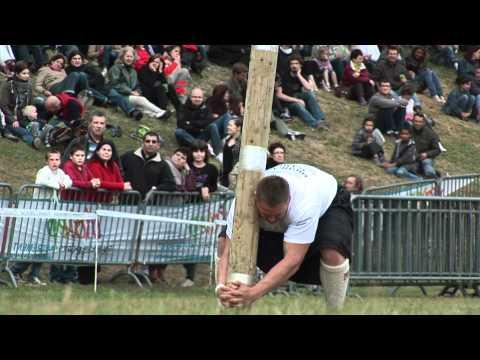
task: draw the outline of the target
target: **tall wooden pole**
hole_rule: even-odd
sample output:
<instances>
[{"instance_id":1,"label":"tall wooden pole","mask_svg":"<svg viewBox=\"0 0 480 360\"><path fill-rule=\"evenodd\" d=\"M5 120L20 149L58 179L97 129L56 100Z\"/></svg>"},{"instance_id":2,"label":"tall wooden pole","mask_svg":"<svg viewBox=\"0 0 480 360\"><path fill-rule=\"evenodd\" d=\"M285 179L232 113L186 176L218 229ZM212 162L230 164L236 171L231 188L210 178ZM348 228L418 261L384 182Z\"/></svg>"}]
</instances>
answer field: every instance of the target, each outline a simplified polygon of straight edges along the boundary
<instances>
[{"instance_id":1,"label":"tall wooden pole","mask_svg":"<svg viewBox=\"0 0 480 360\"><path fill-rule=\"evenodd\" d=\"M239 174L236 187L236 201L233 234L229 262L230 266L228 281L239 281L247 285L253 284L256 271L256 263L259 227L257 210L255 204L254 192L266 166L268 143L272 113L272 106L278 49L278 45L254 45L251 52L244 117L239 165Z\"/></svg>"}]
</instances>

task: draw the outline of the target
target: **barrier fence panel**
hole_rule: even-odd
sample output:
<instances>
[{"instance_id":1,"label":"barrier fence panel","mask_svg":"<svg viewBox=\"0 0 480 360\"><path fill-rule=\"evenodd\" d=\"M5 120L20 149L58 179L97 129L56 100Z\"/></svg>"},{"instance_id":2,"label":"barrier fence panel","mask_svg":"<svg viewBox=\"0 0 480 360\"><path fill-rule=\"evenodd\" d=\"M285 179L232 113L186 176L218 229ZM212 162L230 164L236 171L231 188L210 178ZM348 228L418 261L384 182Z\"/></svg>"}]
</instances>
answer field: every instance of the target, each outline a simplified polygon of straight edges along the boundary
<instances>
[{"instance_id":1,"label":"barrier fence panel","mask_svg":"<svg viewBox=\"0 0 480 360\"><path fill-rule=\"evenodd\" d=\"M7 243L8 235L8 230L10 219L4 217L0 217L0 261L5 260L5 252ZM0 208L8 208L11 206L12 198L12 193L13 195L12 189L10 185L5 183L0 183Z\"/></svg>"},{"instance_id":2,"label":"barrier fence panel","mask_svg":"<svg viewBox=\"0 0 480 360\"><path fill-rule=\"evenodd\" d=\"M441 184L441 196L466 197L480 197L480 174L469 174L471 175L453 176L442 179Z\"/></svg>"},{"instance_id":3,"label":"barrier fence panel","mask_svg":"<svg viewBox=\"0 0 480 360\"><path fill-rule=\"evenodd\" d=\"M136 241L138 236L139 222L135 220L110 218L102 219L98 224L98 233L95 224L95 220L88 220L82 219L82 214L93 214L98 208L137 213L141 198L139 192L131 192L118 194L105 191L96 191L84 192L77 189L58 191L38 185L24 185L19 190L15 204L18 209L28 210L32 217L12 219L12 231L10 235L8 247L8 256L10 261L40 262L75 264L93 264L95 260L95 239L98 239L98 263L103 264L132 264L134 257ZM45 210L52 211L52 218L34 218L37 210ZM70 212L71 218L57 218L55 211Z\"/></svg>"},{"instance_id":4,"label":"barrier fence panel","mask_svg":"<svg viewBox=\"0 0 480 360\"><path fill-rule=\"evenodd\" d=\"M422 180L424 181L413 182L409 182L401 183L378 187L373 187L368 189L364 191L363 195L377 195L400 196L435 196L439 195L440 191L439 185L436 180Z\"/></svg>"},{"instance_id":5,"label":"barrier fence panel","mask_svg":"<svg viewBox=\"0 0 480 360\"><path fill-rule=\"evenodd\" d=\"M355 222L355 229L353 241L352 270L352 282L357 285L378 284L382 285L407 284L462 284L480 281L480 198L451 198L429 197L407 198L380 196L359 196L353 199Z\"/></svg>"},{"instance_id":6,"label":"barrier fence panel","mask_svg":"<svg viewBox=\"0 0 480 360\"><path fill-rule=\"evenodd\" d=\"M202 263L210 262L216 250L217 236L219 232L217 227L213 226L215 221L226 219L234 195L232 192L211 194L210 201L204 202L198 193L161 192L157 191L151 193L146 200L145 215L175 219L179 221L144 221L143 223L137 257L138 262L144 264Z\"/></svg>"}]
</instances>

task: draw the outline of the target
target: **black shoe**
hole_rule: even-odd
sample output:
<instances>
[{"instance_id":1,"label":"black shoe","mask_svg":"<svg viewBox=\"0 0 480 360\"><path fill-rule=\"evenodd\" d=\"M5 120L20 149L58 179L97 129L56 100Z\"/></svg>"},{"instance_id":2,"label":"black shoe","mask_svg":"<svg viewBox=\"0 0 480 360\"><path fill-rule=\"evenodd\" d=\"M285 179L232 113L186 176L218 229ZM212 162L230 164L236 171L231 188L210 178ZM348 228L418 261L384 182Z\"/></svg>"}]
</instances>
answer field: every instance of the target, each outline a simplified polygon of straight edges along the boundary
<instances>
[{"instance_id":1,"label":"black shoe","mask_svg":"<svg viewBox=\"0 0 480 360\"><path fill-rule=\"evenodd\" d=\"M142 112L138 110L134 110L133 112L132 110L131 117L133 118L137 121L139 121L143 118L143 114Z\"/></svg>"},{"instance_id":2,"label":"black shoe","mask_svg":"<svg viewBox=\"0 0 480 360\"><path fill-rule=\"evenodd\" d=\"M163 120L165 121L169 119L172 114L173 113L169 110L166 110L164 114L161 116L157 118Z\"/></svg>"},{"instance_id":3,"label":"black shoe","mask_svg":"<svg viewBox=\"0 0 480 360\"><path fill-rule=\"evenodd\" d=\"M33 148L37 150L39 150L42 144L42 142L40 138L41 137L36 137L33 139L32 146Z\"/></svg>"},{"instance_id":4,"label":"black shoe","mask_svg":"<svg viewBox=\"0 0 480 360\"><path fill-rule=\"evenodd\" d=\"M8 131L7 130L3 130L1 133L1 136L7 139L12 141L17 142L19 141L19 138L18 138L12 134Z\"/></svg>"}]
</instances>

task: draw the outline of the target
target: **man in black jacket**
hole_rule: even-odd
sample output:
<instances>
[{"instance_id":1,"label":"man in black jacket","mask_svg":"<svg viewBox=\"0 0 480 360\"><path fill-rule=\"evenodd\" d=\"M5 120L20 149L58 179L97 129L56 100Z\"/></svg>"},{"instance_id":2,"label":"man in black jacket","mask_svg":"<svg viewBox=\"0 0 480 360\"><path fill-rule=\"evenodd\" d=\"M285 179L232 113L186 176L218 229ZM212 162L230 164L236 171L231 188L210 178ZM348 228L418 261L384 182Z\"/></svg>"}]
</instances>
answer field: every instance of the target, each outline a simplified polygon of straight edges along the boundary
<instances>
[{"instance_id":1,"label":"man in black jacket","mask_svg":"<svg viewBox=\"0 0 480 360\"><path fill-rule=\"evenodd\" d=\"M419 167L419 171L423 173L427 178L436 178L437 174L434 165L434 159L441 153L438 136L430 127L426 126L425 116L419 113L415 113L413 121L413 140L415 141L416 147L417 160Z\"/></svg>"},{"instance_id":2,"label":"man in black jacket","mask_svg":"<svg viewBox=\"0 0 480 360\"><path fill-rule=\"evenodd\" d=\"M136 150L128 152L121 156L120 161L124 180L131 183L133 189L140 192L144 198L149 191L155 186L157 190L168 191L176 191L176 186L175 181L167 164L162 159L159 152L161 144L159 135L154 132L147 132L144 137L142 147Z\"/></svg>"},{"instance_id":3,"label":"man in black jacket","mask_svg":"<svg viewBox=\"0 0 480 360\"><path fill-rule=\"evenodd\" d=\"M177 113L177 128L175 131L175 136L179 144L182 145L190 146L195 139L210 141L214 152L217 157L221 154L223 147L218 128L212 115L205 103L203 90L199 88L194 88L189 98L184 105L180 107Z\"/></svg>"}]
</instances>

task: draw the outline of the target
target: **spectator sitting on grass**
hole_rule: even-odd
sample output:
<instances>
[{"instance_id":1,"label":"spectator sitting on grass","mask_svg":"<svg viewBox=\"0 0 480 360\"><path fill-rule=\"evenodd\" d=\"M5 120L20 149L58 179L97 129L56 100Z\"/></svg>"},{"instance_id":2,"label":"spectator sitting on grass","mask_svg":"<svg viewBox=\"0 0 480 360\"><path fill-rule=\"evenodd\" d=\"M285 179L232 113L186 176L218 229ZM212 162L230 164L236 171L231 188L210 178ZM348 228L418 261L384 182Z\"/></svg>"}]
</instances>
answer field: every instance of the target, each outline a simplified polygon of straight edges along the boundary
<instances>
[{"instance_id":1,"label":"spectator sitting on grass","mask_svg":"<svg viewBox=\"0 0 480 360\"><path fill-rule=\"evenodd\" d=\"M285 146L281 143L280 142L276 142L271 144L268 148L269 157L267 158L266 169L267 170L278 165L285 163L285 158L286 150Z\"/></svg>"},{"instance_id":2,"label":"spectator sitting on grass","mask_svg":"<svg viewBox=\"0 0 480 360\"><path fill-rule=\"evenodd\" d=\"M336 73L333 69L332 65L329 58L329 53L327 48L321 48L318 52L317 56L310 64L314 65L309 71L314 80L316 87L321 88L328 92L332 91L331 90L331 82L335 90L339 85Z\"/></svg>"},{"instance_id":3,"label":"spectator sitting on grass","mask_svg":"<svg viewBox=\"0 0 480 360\"><path fill-rule=\"evenodd\" d=\"M470 93L472 82L469 78L464 76L461 76L456 79L457 88L450 93L447 99L447 101L442 108L443 112L448 115L454 116L461 119L461 120L468 121L468 119L472 114L475 103L475 96Z\"/></svg>"},{"instance_id":4,"label":"spectator sitting on grass","mask_svg":"<svg viewBox=\"0 0 480 360\"><path fill-rule=\"evenodd\" d=\"M353 155L368 159L373 159L376 165L383 166L384 160L384 151L383 147L385 140L381 132L374 127L374 118L368 117L364 119L362 128L357 131L353 140L352 147L352 153Z\"/></svg>"},{"instance_id":5,"label":"spectator sitting on grass","mask_svg":"<svg viewBox=\"0 0 480 360\"><path fill-rule=\"evenodd\" d=\"M475 106L472 114L474 118L477 123L480 123L480 67L475 69L475 76L473 80L472 81L470 92L475 98Z\"/></svg>"},{"instance_id":6,"label":"spectator sitting on grass","mask_svg":"<svg viewBox=\"0 0 480 360\"><path fill-rule=\"evenodd\" d=\"M241 102L239 102L236 98L231 96L227 86L223 84L219 84L214 87L212 94L206 101L206 105L215 120L221 138L227 137L227 126L229 121L234 115L238 116L242 116L243 111Z\"/></svg>"},{"instance_id":7,"label":"spectator sitting on grass","mask_svg":"<svg viewBox=\"0 0 480 360\"><path fill-rule=\"evenodd\" d=\"M466 77L471 80L475 77L475 69L480 66L480 46L472 46L465 52L464 59L461 59L458 64L458 68L457 73L458 77Z\"/></svg>"},{"instance_id":8,"label":"spectator sitting on grass","mask_svg":"<svg viewBox=\"0 0 480 360\"><path fill-rule=\"evenodd\" d=\"M417 181L422 180L422 178L416 175L417 166L416 157L416 151L415 142L411 139L412 135L412 131L411 127L405 127L400 130L399 139L395 143L395 147L390 162L386 162L382 165L387 173L397 175L395 176L406 178L410 180Z\"/></svg>"},{"instance_id":9,"label":"spectator sitting on grass","mask_svg":"<svg viewBox=\"0 0 480 360\"><path fill-rule=\"evenodd\" d=\"M438 135L429 127L427 126L425 116L420 113L415 113L413 121L413 139L415 143L419 170L418 172L423 174L427 178L437 178L437 173L434 167L434 159L441 154Z\"/></svg>"},{"instance_id":10,"label":"spectator sitting on grass","mask_svg":"<svg viewBox=\"0 0 480 360\"><path fill-rule=\"evenodd\" d=\"M166 77L168 82L174 87L177 95L181 103L185 104L188 98L189 90L192 85L192 80L190 72L188 69L182 66L181 53L181 47L177 45L174 45L167 48L168 55L164 58L165 65L163 71Z\"/></svg>"},{"instance_id":11,"label":"spectator sitting on grass","mask_svg":"<svg viewBox=\"0 0 480 360\"><path fill-rule=\"evenodd\" d=\"M364 58L361 50L357 49L351 51L350 62L345 67L343 81L343 86L350 88L347 97L352 100L357 101L363 106L368 104L368 102L374 93L375 85L374 81L370 79L370 75L364 63Z\"/></svg>"},{"instance_id":12,"label":"spectator sitting on grass","mask_svg":"<svg viewBox=\"0 0 480 360\"><path fill-rule=\"evenodd\" d=\"M363 191L363 181L361 177L357 175L351 175L347 177L343 183L343 186L346 191L353 195L357 195L362 193Z\"/></svg>"}]
</instances>

